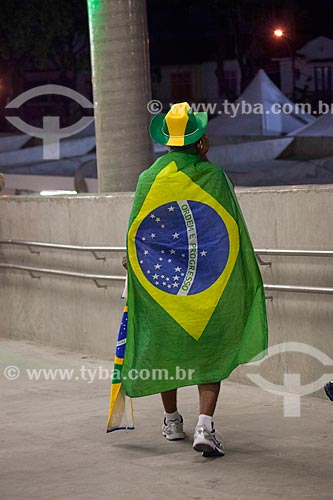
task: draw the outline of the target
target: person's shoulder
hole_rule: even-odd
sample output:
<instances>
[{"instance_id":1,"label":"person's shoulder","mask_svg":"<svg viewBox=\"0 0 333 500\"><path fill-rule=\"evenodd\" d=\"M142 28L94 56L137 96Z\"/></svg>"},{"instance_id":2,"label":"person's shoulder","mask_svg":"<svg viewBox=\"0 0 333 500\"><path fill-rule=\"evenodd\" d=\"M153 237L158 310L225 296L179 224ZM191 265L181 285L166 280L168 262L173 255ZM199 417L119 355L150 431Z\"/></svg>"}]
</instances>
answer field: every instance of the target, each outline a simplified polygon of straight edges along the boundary
<instances>
[{"instance_id":1,"label":"person's shoulder","mask_svg":"<svg viewBox=\"0 0 333 500\"><path fill-rule=\"evenodd\" d=\"M202 164L206 164L209 169L213 172L220 173L222 172L222 170L221 166L210 161L206 161L208 162L202 162Z\"/></svg>"},{"instance_id":2,"label":"person's shoulder","mask_svg":"<svg viewBox=\"0 0 333 500\"><path fill-rule=\"evenodd\" d=\"M170 153L166 153L165 155L161 156L154 161L151 165L140 174L139 179L145 179L146 177L150 177L150 176L158 171L170 161L169 157Z\"/></svg>"},{"instance_id":3,"label":"person's shoulder","mask_svg":"<svg viewBox=\"0 0 333 500\"><path fill-rule=\"evenodd\" d=\"M222 167L221 166L210 161L200 161L199 165L198 165L201 170L205 170L206 171L212 175L215 175L222 178L226 175Z\"/></svg>"},{"instance_id":4,"label":"person's shoulder","mask_svg":"<svg viewBox=\"0 0 333 500\"><path fill-rule=\"evenodd\" d=\"M206 171L204 172L212 178L213 176L214 178L214 182L226 185L229 187L233 187L233 184L228 176L224 170L221 166L215 163L208 161L205 162L201 161L199 166L202 171Z\"/></svg>"},{"instance_id":5,"label":"person's shoulder","mask_svg":"<svg viewBox=\"0 0 333 500\"><path fill-rule=\"evenodd\" d=\"M164 154L166 155L161 156L154 161L150 166L141 172L139 176L138 181L137 187L148 182L152 182L158 173L167 165L170 160L169 156L168 158L169 153Z\"/></svg>"}]
</instances>

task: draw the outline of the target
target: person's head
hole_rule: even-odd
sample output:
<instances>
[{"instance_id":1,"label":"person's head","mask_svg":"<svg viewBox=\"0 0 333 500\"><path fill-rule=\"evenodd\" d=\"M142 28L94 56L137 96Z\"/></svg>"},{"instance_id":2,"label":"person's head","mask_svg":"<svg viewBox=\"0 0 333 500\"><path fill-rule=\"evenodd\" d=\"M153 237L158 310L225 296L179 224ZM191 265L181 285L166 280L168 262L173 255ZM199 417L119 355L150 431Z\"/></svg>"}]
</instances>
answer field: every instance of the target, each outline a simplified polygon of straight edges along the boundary
<instances>
[{"instance_id":1,"label":"person's head","mask_svg":"<svg viewBox=\"0 0 333 500\"><path fill-rule=\"evenodd\" d=\"M204 160L209 147L208 139L205 133L208 121L208 115L204 112L193 112L190 106L187 102L173 104L168 113L156 115L151 121L150 128L150 134L155 142L168 146L171 150L186 151L194 148Z\"/></svg>"}]
</instances>

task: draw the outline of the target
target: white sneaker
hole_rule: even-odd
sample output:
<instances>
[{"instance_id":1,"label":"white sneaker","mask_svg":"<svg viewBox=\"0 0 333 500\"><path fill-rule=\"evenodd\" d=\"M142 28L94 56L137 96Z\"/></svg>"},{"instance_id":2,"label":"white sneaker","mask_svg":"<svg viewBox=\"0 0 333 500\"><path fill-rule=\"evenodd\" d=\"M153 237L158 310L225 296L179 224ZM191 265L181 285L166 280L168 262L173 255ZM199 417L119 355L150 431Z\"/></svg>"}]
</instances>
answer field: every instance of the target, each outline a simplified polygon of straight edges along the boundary
<instances>
[{"instance_id":1,"label":"white sneaker","mask_svg":"<svg viewBox=\"0 0 333 500\"><path fill-rule=\"evenodd\" d=\"M183 430L183 419L181 416L179 421L179 419L173 420L169 420L168 424L166 421L166 418L164 418L162 429L162 434L166 439L171 441L185 439L185 434Z\"/></svg>"},{"instance_id":2,"label":"white sneaker","mask_svg":"<svg viewBox=\"0 0 333 500\"><path fill-rule=\"evenodd\" d=\"M217 434L213 428L210 432L205 425L197 425L195 429L193 445L193 449L198 452L202 452L203 456L205 457L220 456L224 456L225 453L222 441L222 437Z\"/></svg>"}]
</instances>

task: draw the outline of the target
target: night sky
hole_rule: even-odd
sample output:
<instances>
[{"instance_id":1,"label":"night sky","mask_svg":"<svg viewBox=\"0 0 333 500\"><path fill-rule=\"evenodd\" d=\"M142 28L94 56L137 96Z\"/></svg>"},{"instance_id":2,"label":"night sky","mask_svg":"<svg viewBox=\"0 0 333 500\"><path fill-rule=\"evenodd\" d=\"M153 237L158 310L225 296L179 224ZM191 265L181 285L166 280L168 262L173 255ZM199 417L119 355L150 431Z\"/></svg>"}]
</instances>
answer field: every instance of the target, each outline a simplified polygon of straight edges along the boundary
<instances>
[{"instance_id":1,"label":"night sky","mask_svg":"<svg viewBox=\"0 0 333 500\"><path fill-rule=\"evenodd\" d=\"M262 52L268 58L287 54L287 45L272 39L272 30L278 25L284 28L295 49L300 48L305 42L319 35L325 35L333 38L333 0L223 0L147 0L147 6L151 65L198 63L209 60L238 59L252 52L258 53ZM43 66L58 42L57 38L71 35L75 30L85 37L89 53L87 0L12 0L1 0L0 33L0 63L3 58L15 60L22 67L20 59L25 48L34 59L39 59L38 64ZM86 62L90 66L89 54L85 54ZM62 56L64 51L61 46L59 51Z\"/></svg>"},{"instance_id":2,"label":"night sky","mask_svg":"<svg viewBox=\"0 0 333 500\"><path fill-rule=\"evenodd\" d=\"M157 0L147 0L148 23L149 27L151 60L151 65L200 62L220 58L235 58L235 39L240 49L245 53L254 45L264 51L268 57L287 54L288 50L284 44L278 44L271 37L272 29L278 25L285 28L296 49L300 47L309 40L317 36L322 35L333 38L333 0L318 0L314 2L302 0L191 0L187 1L171 0L164 2Z\"/></svg>"}]
</instances>

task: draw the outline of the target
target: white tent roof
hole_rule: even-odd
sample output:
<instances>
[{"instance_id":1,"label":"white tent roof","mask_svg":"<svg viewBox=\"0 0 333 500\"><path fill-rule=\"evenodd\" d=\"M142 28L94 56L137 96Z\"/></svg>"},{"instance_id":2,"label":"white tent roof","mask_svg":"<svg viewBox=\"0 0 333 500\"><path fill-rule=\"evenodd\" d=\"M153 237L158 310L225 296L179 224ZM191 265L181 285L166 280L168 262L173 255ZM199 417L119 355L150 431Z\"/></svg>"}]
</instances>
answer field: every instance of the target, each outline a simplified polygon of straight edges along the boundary
<instances>
[{"instance_id":1,"label":"white tent roof","mask_svg":"<svg viewBox=\"0 0 333 500\"><path fill-rule=\"evenodd\" d=\"M325 137L333 137L333 116L330 111L328 114L323 115L314 122L300 128L293 132L288 135L292 136L302 136Z\"/></svg>"},{"instance_id":2,"label":"white tent roof","mask_svg":"<svg viewBox=\"0 0 333 500\"><path fill-rule=\"evenodd\" d=\"M228 107L229 114L222 114L209 122L207 129L207 133L211 139L223 136L238 135L274 135L287 134L297 129L314 121L312 116L305 114L297 114L295 110L295 106L268 77L264 70L260 69L252 81L235 102L234 105L239 105L237 114L233 118ZM289 104L288 114L284 113L275 114L271 112L273 104ZM255 107L250 114L242 112L242 102L248 103ZM259 113L255 111L255 108L264 111Z\"/></svg>"}]
</instances>

